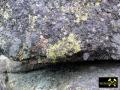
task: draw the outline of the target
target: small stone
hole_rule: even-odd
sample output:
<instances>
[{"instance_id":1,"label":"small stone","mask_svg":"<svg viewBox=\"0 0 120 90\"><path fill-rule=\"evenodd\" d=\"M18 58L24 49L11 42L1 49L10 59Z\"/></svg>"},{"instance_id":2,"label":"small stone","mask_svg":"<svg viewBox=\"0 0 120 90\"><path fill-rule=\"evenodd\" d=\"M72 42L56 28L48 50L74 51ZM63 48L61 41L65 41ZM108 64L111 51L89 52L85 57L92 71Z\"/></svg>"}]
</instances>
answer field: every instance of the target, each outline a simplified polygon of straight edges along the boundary
<instances>
[{"instance_id":1,"label":"small stone","mask_svg":"<svg viewBox=\"0 0 120 90\"><path fill-rule=\"evenodd\" d=\"M83 58L85 61L88 60L89 56L90 56L89 53L84 53L83 56Z\"/></svg>"}]
</instances>

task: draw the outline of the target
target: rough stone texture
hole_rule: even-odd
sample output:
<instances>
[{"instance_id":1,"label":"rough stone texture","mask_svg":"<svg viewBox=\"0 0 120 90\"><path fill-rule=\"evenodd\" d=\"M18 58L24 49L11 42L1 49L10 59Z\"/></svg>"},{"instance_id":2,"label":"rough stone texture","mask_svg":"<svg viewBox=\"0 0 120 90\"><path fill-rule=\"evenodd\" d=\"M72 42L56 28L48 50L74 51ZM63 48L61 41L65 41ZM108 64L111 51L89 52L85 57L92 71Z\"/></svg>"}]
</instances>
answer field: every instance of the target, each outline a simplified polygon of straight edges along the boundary
<instances>
[{"instance_id":1,"label":"rough stone texture","mask_svg":"<svg viewBox=\"0 0 120 90\"><path fill-rule=\"evenodd\" d=\"M8 80L6 84L6 88L8 88L8 90L120 90L120 79L119 81L118 88L99 88L98 83L99 76L100 77L118 77L119 80L120 76L120 65L118 62L117 64L112 62L113 63L107 63L109 62L103 63L100 62L98 63L91 62L93 63L88 62L90 63L71 63L71 64L66 63L62 64L50 65L42 69L36 71L25 73L9 73L7 74L8 78Z\"/></svg>"},{"instance_id":2,"label":"rough stone texture","mask_svg":"<svg viewBox=\"0 0 120 90\"><path fill-rule=\"evenodd\" d=\"M116 33L119 38L120 12L119 14L120 8L120 4L119 0L70 0L72 1L66 0L49 0L51 1L41 0L1 0L0 3L0 53L5 55L13 60L16 60L24 62L28 62L33 64L38 63L42 63L59 62L59 58L66 58L63 61L69 60L68 56L69 57L74 56L75 53L81 53L80 57L84 60L107 59L107 60L112 58L115 59L119 59L120 55L119 54L119 44L117 44L116 39Z\"/></svg>"},{"instance_id":3,"label":"rough stone texture","mask_svg":"<svg viewBox=\"0 0 120 90\"><path fill-rule=\"evenodd\" d=\"M67 64L62 66L60 65L54 66L50 65L48 68L47 65L62 62L72 62L79 61L108 60L110 59L119 60L120 58L120 0L0 0L0 90L45 90L98 90L97 81L99 76L116 76L120 77L120 72L118 64L111 65L110 63L101 65L100 67L95 65L91 66L78 65L74 64L72 66L68 64L68 67L66 67ZM36 69L41 69L34 72L27 72ZM119 90L119 88L112 90ZM108 88L104 90L109 90ZM92 85L95 84L95 86Z\"/></svg>"}]
</instances>

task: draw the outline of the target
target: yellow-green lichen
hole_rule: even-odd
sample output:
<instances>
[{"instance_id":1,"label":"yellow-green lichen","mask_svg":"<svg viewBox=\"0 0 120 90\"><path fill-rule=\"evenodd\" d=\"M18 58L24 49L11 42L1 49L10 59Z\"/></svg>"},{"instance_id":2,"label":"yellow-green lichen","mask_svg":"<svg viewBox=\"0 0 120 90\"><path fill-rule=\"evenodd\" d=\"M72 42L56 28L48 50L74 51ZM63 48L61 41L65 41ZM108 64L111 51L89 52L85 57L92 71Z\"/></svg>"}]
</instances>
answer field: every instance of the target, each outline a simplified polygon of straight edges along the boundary
<instances>
[{"instance_id":1,"label":"yellow-green lichen","mask_svg":"<svg viewBox=\"0 0 120 90\"><path fill-rule=\"evenodd\" d=\"M3 16L4 16L5 19L8 19L10 16L8 12L6 11L5 11Z\"/></svg>"},{"instance_id":2,"label":"yellow-green lichen","mask_svg":"<svg viewBox=\"0 0 120 90\"><path fill-rule=\"evenodd\" d=\"M29 15L29 19L30 27L30 31L36 31L34 27L35 25L35 21L36 21L38 17L37 16Z\"/></svg>"},{"instance_id":3,"label":"yellow-green lichen","mask_svg":"<svg viewBox=\"0 0 120 90\"><path fill-rule=\"evenodd\" d=\"M74 14L76 15L76 20L74 20L74 22L79 23L81 21L86 21L88 18L88 13L82 14L78 14L80 13L76 14L78 13Z\"/></svg>"},{"instance_id":4,"label":"yellow-green lichen","mask_svg":"<svg viewBox=\"0 0 120 90\"><path fill-rule=\"evenodd\" d=\"M84 5L87 7L91 7L98 6L101 4L102 0L97 0L94 2L88 2Z\"/></svg>"},{"instance_id":5,"label":"yellow-green lichen","mask_svg":"<svg viewBox=\"0 0 120 90\"><path fill-rule=\"evenodd\" d=\"M25 43L23 43L23 45L19 52L18 51L18 55L17 55L19 60L21 61L25 59L28 59L30 56L29 50L27 44Z\"/></svg>"},{"instance_id":6,"label":"yellow-green lichen","mask_svg":"<svg viewBox=\"0 0 120 90\"><path fill-rule=\"evenodd\" d=\"M0 15L4 16L2 17L5 18L7 20L11 17L12 13L12 9L10 9L10 7L8 3L7 3L5 8L1 8L0 11Z\"/></svg>"},{"instance_id":7,"label":"yellow-green lichen","mask_svg":"<svg viewBox=\"0 0 120 90\"><path fill-rule=\"evenodd\" d=\"M99 6L102 0L96 0L95 6Z\"/></svg>"},{"instance_id":8,"label":"yellow-green lichen","mask_svg":"<svg viewBox=\"0 0 120 90\"><path fill-rule=\"evenodd\" d=\"M81 21L86 21L88 18L88 13L85 9L87 8L85 7L84 7L80 4L76 2L77 3L75 3L71 6L66 6L68 7L64 6L61 6L61 12L64 13L74 13L76 18L74 21L74 22L79 23Z\"/></svg>"},{"instance_id":9,"label":"yellow-green lichen","mask_svg":"<svg viewBox=\"0 0 120 90\"><path fill-rule=\"evenodd\" d=\"M47 55L49 59L50 58L54 61L52 62L57 62L55 61L57 57L65 57L67 53L69 56L69 52L76 53L80 51L81 49L80 48L80 44L78 40L77 40L75 35L72 33L71 34L70 33L68 37L64 37L63 39L59 41L55 44L54 45L50 45L47 51Z\"/></svg>"}]
</instances>

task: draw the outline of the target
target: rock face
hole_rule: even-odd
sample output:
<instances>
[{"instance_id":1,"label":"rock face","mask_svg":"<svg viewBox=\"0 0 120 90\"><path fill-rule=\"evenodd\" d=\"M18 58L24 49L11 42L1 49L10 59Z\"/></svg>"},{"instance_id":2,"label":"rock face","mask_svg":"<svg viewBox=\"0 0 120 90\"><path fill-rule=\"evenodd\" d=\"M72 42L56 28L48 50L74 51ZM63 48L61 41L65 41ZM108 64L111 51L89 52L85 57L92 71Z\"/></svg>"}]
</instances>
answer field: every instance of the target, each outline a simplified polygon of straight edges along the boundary
<instances>
[{"instance_id":1,"label":"rock face","mask_svg":"<svg viewBox=\"0 0 120 90\"><path fill-rule=\"evenodd\" d=\"M111 59L118 60L120 59L120 0L0 0L0 90L60 90L98 90L97 85L93 86L92 87L91 82L96 84L96 80L99 75L104 76L108 76L108 75L120 77L119 69L116 66L110 69L107 67L100 69L101 67L97 68L91 67L93 68L87 66L87 70L86 68L85 71L81 71L81 67L74 64L73 69L67 69L64 67L68 64L61 66L64 68L52 72L50 67L46 67L49 65L63 62L67 62L84 61L107 60ZM33 70L39 68L39 71L26 73L19 73ZM85 82L93 77L96 77L86 84L89 86L85 86ZM59 65L54 67L54 68L59 67ZM69 64L69 68L72 66ZM80 76L83 76L82 80ZM104 74L100 73L103 72Z\"/></svg>"},{"instance_id":2,"label":"rock face","mask_svg":"<svg viewBox=\"0 0 120 90\"><path fill-rule=\"evenodd\" d=\"M114 59L118 59L120 58L119 51L119 42L117 41L119 37L120 21L120 4L119 0L112 0L114 1L108 0L70 0L72 1L66 0L52 0L48 1L44 0L1 0L0 3L0 54L4 55L13 60L15 60L23 62L28 62L32 64L39 63L49 63L63 61L70 60L72 60L68 58L74 56L74 53L76 58L78 57L82 60L109 59L113 58ZM62 61L61 58L65 58ZM75 54L80 54L81 55L77 55Z\"/></svg>"},{"instance_id":3,"label":"rock face","mask_svg":"<svg viewBox=\"0 0 120 90\"><path fill-rule=\"evenodd\" d=\"M4 82L5 75L3 74L2 76L0 73L0 81L2 80L2 83L0 82L0 86L4 87L5 88L1 90L120 90L120 80L118 83L118 88L99 88L99 77L118 77L119 80L120 76L120 64L118 63L111 63L105 62L107 63L101 62L93 63L88 62L90 63L71 63L71 64L66 63L62 64L50 65L44 68L39 70L26 73L7 73L7 82ZM1 79L2 77L3 79Z\"/></svg>"}]
</instances>

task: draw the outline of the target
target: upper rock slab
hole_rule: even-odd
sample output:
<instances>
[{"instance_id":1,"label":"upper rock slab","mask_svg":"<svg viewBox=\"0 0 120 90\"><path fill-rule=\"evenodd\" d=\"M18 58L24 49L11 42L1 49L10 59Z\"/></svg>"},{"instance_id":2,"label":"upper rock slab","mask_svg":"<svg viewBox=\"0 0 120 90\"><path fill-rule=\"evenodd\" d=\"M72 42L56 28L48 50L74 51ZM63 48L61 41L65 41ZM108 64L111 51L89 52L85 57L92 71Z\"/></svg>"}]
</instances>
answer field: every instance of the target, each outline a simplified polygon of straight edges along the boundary
<instances>
[{"instance_id":1,"label":"upper rock slab","mask_svg":"<svg viewBox=\"0 0 120 90\"><path fill-rule=\"evenodd\" d=\"M108 59L110 58L119 59L119 53L117 50L116 46L118 42L114 37L117 32L117 34L119 33L120 25L120 1L118 0L62 0L1 0L0 3L0 54L3 54L10 58L14 60L25 61L32 61L29 63L38 63L57 62L58 57L59 58L63 58L67 60L66 58L71 57L76 53L80 53L84 51L86 53L82 54L82 56L77 55L74 57L83 57L80 59L86 60L91 59L89 60L100 59ZM115 55L112 53L114 53L118 56L113 56ZM118 36L117 39L119 38Z\"/></svg>"}]
</instances>

